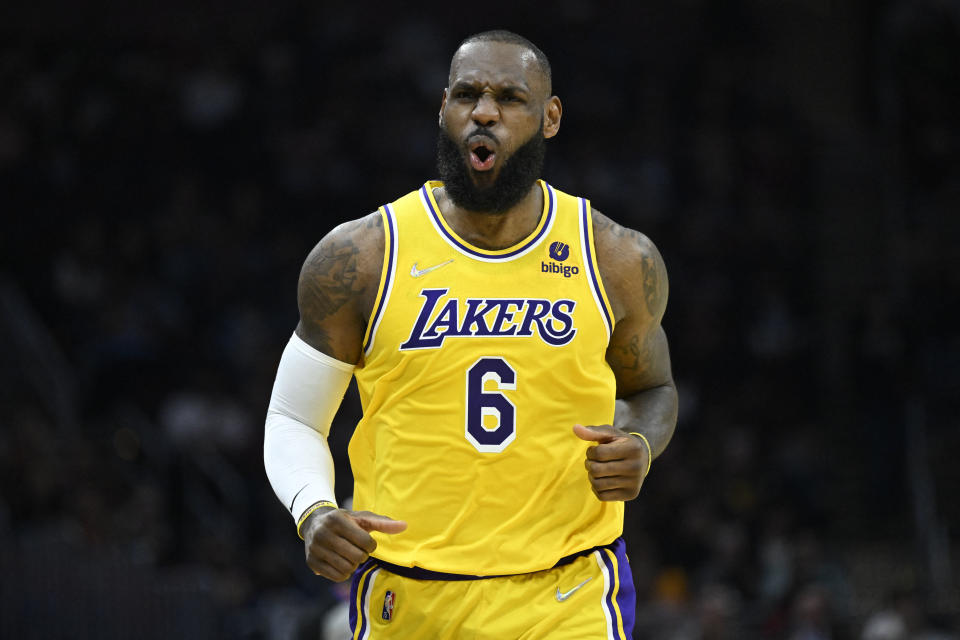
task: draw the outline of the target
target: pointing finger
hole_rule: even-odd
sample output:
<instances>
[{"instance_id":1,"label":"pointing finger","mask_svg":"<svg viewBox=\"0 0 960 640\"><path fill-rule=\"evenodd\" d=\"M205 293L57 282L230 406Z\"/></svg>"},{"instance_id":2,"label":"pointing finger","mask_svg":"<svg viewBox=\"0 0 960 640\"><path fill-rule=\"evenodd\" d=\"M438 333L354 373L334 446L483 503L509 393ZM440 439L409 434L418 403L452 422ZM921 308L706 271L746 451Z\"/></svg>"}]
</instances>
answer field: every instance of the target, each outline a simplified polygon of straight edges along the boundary
<instances>
[{"instance_id":1,"label":"pointing finger","mask_svg":"<svg viewBox=\"0 0 960 640\"><path fill-rule=\"evenodd\" d=\"M352 514L353 518L360 527L369 532L374 531L390 534L397 534L407 529L407 522L400 520L395 520L388 517L370 512L357 512Z\"/></svg>"}]
</instances>

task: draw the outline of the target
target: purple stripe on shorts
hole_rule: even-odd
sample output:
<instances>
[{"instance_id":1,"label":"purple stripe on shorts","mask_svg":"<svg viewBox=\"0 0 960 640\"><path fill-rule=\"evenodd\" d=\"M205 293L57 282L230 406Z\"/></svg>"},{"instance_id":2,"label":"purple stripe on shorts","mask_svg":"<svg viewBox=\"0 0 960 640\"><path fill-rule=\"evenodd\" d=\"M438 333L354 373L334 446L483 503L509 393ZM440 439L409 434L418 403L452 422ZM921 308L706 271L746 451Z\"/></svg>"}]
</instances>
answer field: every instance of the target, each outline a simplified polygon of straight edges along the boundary
<instances>
[{"instance_id":1,"label":"purple stripe on shorts","mask_svg":"<svg viewBox=\"0 0 960 640\"><path fill-rule=\"evenodd\" d=\"M610 547L617 560L619 587L617 595L617 602L623 621L623 627L627 638L631 638L635 622L636 594L632 574L626 552L626 546L623 538L618 538Z\"/></svg>"},{"instance_id":2,"label":"purple stripe on shorts","mask_svg":"<svg viewBox=\"0 0 960 640\"><path fill-rule=\"evenodd\" d=\"M609 584L607 592L605 593L603 602L610 620L613 636L619 640L627 640L619 635L618 615L613 605L613 592L616 586L617 581L612 562L605 549L600 549L599 554L602 562L609 577Z\"/></svg>"},{"instance_id":3,"label":"purple stripe on shorts","mask_svg":"<svg viewBox=\"0 0 960 640\"><path fill-rule=\"evenodd\" d=\"M365 626L366 620L363 616L362 612L358 612L357 607L357 599L358 591L363 574L370 568L374 561L371 558L359 566L352 576L351 583L349 610L349 621L351 633L355 633L359 619L361 625ZM361 608L369 582L369 576L363 585L363 592L361 598ZM360 636L362 638L362 628Z\"/></svg>"}]
</instances>

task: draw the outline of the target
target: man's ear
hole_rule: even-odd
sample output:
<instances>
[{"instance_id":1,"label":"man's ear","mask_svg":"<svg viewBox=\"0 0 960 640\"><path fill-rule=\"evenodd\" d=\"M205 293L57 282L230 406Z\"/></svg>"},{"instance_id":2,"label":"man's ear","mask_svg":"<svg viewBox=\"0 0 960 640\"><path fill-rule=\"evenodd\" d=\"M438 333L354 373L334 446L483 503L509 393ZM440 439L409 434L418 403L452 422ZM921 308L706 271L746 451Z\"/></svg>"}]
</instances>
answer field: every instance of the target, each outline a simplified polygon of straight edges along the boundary
<instances>
[{"instance_id":1,"label":"man's ear","mask_svg":"<svg viewBox=\"0 0 960 640\"><path fill-rule=\"evenodd\" d=\"M445 107L447 96L447 89L445 88L442 94L441 103L438 118L438 122L439 126L443 127L443 114Z\"/></svg>"},{"instance_id":2,"label":"man's ear","mask_svg":"<svg viewBox=\"0 0 960 640\"><path fill-rule=\"evenodd\" d=\"M543 129L543 134L544 138L550 138L554 136L558 133L562 114L562 105L560 99L556 96L551 96L547 101L544 108Z\"/></svg>"}]
</instances>

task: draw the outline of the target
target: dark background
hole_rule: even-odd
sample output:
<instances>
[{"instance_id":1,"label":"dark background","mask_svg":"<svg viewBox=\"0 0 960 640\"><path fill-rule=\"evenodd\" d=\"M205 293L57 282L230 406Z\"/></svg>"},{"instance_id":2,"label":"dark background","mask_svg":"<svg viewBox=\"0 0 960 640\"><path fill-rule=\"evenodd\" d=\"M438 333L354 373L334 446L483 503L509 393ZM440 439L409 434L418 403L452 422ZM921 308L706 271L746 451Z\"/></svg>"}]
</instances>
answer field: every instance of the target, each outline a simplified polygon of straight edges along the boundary
<instances>
[{"instance_id":1,"label":"dark background","mask_svg":"<svg viewBox=\"0 0 960 640\"><path fill-rule=\"evenodd\" d=\"M673 441L628 512L627 535L639 595L638 638L934 639L958 637L957 545L960 370L958 216L960 177L960 3L946 0L821 2L745 0L614 4L564 0L524 9L520 3L472 3L433 10L362 3L173 2L137 4L43 3L0 11L0 638L318 638L318 625L343 595L307 571L292 522L268 486L262 466L262 423L279 355L297 320L294 286L308 250L337 223L364 214L433 178L436 118L450 56L463 36L499 26L523 33L548 53L565 110L561 133L548 147L547 180L655 240L671 273L671 297L665 321L681 396L681 420ZM359 409L353 393L333 427L332 444L341 457ZM340 463L339 497L350 494L350 475Z\"/></svg>"}]
</instances>

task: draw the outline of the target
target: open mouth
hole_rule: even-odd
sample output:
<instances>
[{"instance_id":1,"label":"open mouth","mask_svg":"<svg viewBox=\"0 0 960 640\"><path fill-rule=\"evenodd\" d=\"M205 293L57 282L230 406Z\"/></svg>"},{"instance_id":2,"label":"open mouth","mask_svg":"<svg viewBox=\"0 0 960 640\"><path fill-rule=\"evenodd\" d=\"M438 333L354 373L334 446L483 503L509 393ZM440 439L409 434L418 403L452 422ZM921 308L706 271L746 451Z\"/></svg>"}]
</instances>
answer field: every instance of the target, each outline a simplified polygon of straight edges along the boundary
<instances>
[{"instance_id":1,"label":"open mouth","mask_svg":"<svg viewBox=\"0 0 960 640\"><path fill-rule=\"evenodd\" d=\"M492 168L494 163L496 154L484 141L477 141L470 144L470 163L473 169L480 171L486 171Z\"/></svg>"}]
</instances>

